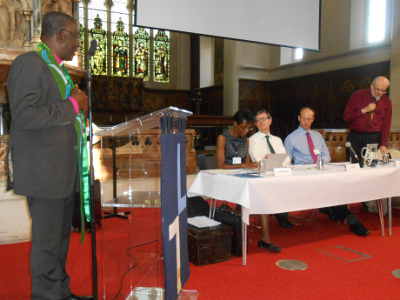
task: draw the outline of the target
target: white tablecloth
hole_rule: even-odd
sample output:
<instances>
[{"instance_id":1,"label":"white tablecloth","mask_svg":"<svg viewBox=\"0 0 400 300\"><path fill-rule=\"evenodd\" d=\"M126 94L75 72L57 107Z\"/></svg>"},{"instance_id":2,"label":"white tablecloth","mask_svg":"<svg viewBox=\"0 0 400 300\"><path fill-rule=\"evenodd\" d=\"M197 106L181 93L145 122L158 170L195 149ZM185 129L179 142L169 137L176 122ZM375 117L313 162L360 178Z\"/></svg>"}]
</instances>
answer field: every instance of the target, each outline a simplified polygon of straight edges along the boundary
<instances>
[{"instance_id":1,"label":"white tablecloth","mask_svg":"<svg viewBox=\"0 0 400 300\"><path fill-rule=\"evenodd\" d=\"M263 177L241 174L247 171L243 170L204 170L199 173L188 191L189 195L201 195L242 205L242 217L244 222L248 224L249 214L271 214L332 206L346 204L355 203L400 195L400 167L386 166L347 171L343 165L327 165L324 170L317 170L310 166L293 169L293 175L289 176L276 177L271 173Z\"/></svg>"}]
</instances>

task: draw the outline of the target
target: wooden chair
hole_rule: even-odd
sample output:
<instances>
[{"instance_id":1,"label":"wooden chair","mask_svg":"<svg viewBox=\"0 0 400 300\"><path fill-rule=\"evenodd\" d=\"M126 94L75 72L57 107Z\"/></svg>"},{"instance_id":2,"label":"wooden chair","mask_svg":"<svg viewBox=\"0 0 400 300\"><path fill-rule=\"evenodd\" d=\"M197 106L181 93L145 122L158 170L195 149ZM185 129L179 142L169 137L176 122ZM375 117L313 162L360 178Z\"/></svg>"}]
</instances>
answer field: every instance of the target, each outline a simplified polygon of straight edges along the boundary
<instances>
[{"instance_id":1,"label":"wooden chair","mask_svg":"<svg viewBox=\"0 0 400 300\"><path fill-rule=\"evenodd\" d=\"M330 152L332 162L343 162L347 160L346 149L345 145L347 138L348 133L346 132L327 132L325 136L326 143L328 148Z\"/></svg>"}]
</instances>

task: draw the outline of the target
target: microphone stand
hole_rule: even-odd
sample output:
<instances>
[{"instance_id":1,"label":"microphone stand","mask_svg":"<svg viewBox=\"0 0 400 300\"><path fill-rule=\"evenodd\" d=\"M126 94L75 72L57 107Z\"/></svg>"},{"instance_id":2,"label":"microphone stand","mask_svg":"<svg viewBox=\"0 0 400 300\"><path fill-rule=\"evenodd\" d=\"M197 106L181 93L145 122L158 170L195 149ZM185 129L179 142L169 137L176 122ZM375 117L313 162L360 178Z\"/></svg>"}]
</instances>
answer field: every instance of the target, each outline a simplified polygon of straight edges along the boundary
<instances>
[{"instance_id":1,"label":"microphone stand","mask_svg":"<svg viewBox=\"0 0 400 300\"><path fill-rule=\"evenodd\" d=\"M92 104L92 75L90 65L89 63L92 56L88 56L87 82L88 102L88 111L89 133L89 150L90 168L89 172L90 176L90 198L91 222L90 226L91 230L91 234L92 274L92 286L93 298L96 300L98 299L98 284L97 261L97 240L96 231L95 208L95 200L93 196L94 179L93 156L93 127Z\"/></svg>"}]
</instances>

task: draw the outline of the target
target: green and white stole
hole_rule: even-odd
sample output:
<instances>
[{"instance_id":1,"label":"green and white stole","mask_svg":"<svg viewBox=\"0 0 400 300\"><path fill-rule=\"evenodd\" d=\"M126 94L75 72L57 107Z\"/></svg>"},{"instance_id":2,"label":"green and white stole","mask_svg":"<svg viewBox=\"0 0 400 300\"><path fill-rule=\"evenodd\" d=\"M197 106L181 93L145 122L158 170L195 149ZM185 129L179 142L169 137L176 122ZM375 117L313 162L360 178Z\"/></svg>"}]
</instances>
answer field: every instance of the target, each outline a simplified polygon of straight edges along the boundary
<instances>
[{"instance_id":1,"label":"green and white stole","mask_svg":"<svg viewBox=\"0 0 400 300\"><path fill-rule=\"evenodd\" d=\"M80 188L80 198L81 202L80 209L81 213L82 237L83 238L85 220L91 223L92 217L90 207L90 170L88 153L87 148L86 119L83 113L81 111L76 117L74 124L77 140L77 148L76 146L78 161L79 178ZM63 64L59 65L47 45L43 43L39 43L38 48L38 54L48 66L53 78L57 84L61 97L65 101L67 102L75 85L70 76L67 70Z\"/></svg>"}]
</instances>

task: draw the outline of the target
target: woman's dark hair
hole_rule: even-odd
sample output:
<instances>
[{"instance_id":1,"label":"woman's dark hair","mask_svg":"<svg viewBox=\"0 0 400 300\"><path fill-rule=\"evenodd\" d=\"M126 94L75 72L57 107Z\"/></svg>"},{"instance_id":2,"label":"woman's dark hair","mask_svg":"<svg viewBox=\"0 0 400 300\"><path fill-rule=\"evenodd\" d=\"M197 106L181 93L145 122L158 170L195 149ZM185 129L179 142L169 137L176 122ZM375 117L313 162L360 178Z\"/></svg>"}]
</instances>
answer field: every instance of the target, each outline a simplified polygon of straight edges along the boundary
<instances>
[{"instance_id":1,"label":"woman's dark hair","mask_svg":"<svg viewBox=\"0 0 400 300\"><path fill-rule=\"evenodd\" d=\"M240 110L236 112L233 117L234 120L238 125L243 123L246 122L251 122L254 120L254 116L252 112L249 110Z\"/></svg>"}]
</instances>

